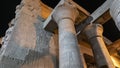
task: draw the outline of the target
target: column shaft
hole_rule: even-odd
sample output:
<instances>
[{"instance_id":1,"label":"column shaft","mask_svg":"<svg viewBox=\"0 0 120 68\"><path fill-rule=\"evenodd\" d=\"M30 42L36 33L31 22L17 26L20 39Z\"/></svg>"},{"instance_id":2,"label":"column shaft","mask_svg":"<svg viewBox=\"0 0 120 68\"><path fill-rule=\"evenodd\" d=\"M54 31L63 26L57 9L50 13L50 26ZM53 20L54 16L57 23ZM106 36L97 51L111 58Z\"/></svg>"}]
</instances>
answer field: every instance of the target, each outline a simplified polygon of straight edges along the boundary
<instances>
[{"instance_id":1,"label":"column shaft","mask_svg":"<svg viewBox=\"0 0 120 68\"><path fill-rule=\"evenodd\" d=\"M64 3L64 4L58 7L53 15L53 18L58 25L59 33L59 68L83 68L82 59L81 61L80 57L81 59L78 45L77 41L78 43L75 30L74 25L75 20L77 16L76 10L77 12L77 10L73 8L74 7L68 4L70 3Z\"/></svg>"},{"instance_id":2,"label":"column shaft","mask_svg":"<svg viewBox=\"0 0 120 68\"><path fill-rule=\"evenodd\" d=\"M63 20L62 20L58 26L59 26L59 47L60 53L59 51L60 57L59 55L60 59L60 68L82 68L83 64L82 66L82 61L80 59L80 55L78 47L77 39L75 33L74 23L70 20L69 19L65 19Z\"/></svg>"},{"instance_id":3,"label":"column shaft","mask_svg":"<svg viewBox=\"0 0 120 68\"><path fill-rule=\"evenodd\" d=\"M101 25L99 24L94 24L92 25L88 25L86 29L85 28L85 33L89 39L89 41L90 41L93 52L97 65L98 68L115 68L109 54L104 42L102 36L103 30Z\"/></svg>"}]
</instances>

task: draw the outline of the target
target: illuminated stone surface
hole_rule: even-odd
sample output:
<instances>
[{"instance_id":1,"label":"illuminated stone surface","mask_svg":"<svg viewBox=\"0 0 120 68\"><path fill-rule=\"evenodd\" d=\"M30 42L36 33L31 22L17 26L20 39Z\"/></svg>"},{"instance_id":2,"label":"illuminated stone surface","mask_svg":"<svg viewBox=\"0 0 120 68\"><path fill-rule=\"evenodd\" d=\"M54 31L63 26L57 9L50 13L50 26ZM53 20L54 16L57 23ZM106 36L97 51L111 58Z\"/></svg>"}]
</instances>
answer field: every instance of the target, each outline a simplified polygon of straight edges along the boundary
<instances>
[{"instance_id":1,"label":"illuminated stone surface","mask_svg":"<svg viewBox=\"0 0 120 68\"><path fill-rule=\"evenodd\" d=\"M89 40L90 41L93 52L97 65L98 68L115 68L111 59L108 51L106 47L102 37L104 37L102 35L103 31L103 27L99 24L92 24L88 25L85 29L85 33Z\"/></svg>"},{"instance_id":2,"label":"illuminated stone surface","mask_svg":"<svg viewBox=\"0 0 120 68\"><path fill-rule=\"evenodd\" d=\"M59 33L59 68L83 68L83 65L81 57L79 51L77 40L75 29L74 24L76 23L74 23L76 19L78 11L77 13L77 11L74 7L66 2L65 3L59 6L58 7L53 14L53 18L58 25Z\"/></svg>"},{"instance_id":3,"label":"illuminated stone surface","mask_svg":"<svg viewBox=\"0 0 120 68\"><path fill-rule=\"evenodd\" d=\"M98 50L100 52L94 51L94 55L92 53L92 51L90 47L89 48L89 43L84 40L77 40L76 34L74 26L75 25L79 23L75 21L78 14L80 17L76 20L81 20L78 22L81 22L90 14L84 10L80 6L79 9L77 4L77 8L79 11L79 15L76 9L76 6L71 5L71 3L62 3L57 9L53 9L54 12L55 10L55 13L51 13L52 10L52 9L44 4L39 0L22 0L21 4L16 7L16 14L15 18L11 21L9 29L6 32L6 34L2 41L3 43L3 45L0 51L0 68L60 68L89 68L87 65L89 64L85 61L85 57L82 56L85 54L89 55L91 56L97 55L98 57L105 56L99 59L97 58L96 60L99 67L103 66L104 64L109 66L109 68L114 68L111 61L109 57L109 55L101 37L97 38L96 37L92 38L91 44L96 45L94 46L98 45L96 43L100 44L98 48L94 47L92 48L96 48L93 50ZM58 31L57 29L52 33L48 31L47 31L43 28L44 26L45 20L50 14L52 20L53 18L54 20L58 26ZM96 28L91 31L98 33L100 32L101 35L102 31L96 30L95 31ZM107 19L105 18L105 20L98 19L99 22L103 21L102 22L102 23L108 20L108 16ZM92 34L86 33L92 36L97 34ZM106 17L109 13L105 14L107 15L103 15ZM54 26L49 26L52 28L54 28ZM92 28L93 27L89 28L92 29ZM52 14L51 16L50 13ZM98 42L100 41L101 43ZM80 46L80 51L79 49ZM66 1L68 0L64 0Z\"/></svg>"},{"instance_id":4,"label":"illuminated stone surface","mask_svg":"<svg viewBox=\"0 0 120 68\"><path fill-rule=\"evenodd\" d=\"M116 25L120 32L120 0L114 0L110 8L110 13L115 22Z\"/></svg>"}]
</instances>

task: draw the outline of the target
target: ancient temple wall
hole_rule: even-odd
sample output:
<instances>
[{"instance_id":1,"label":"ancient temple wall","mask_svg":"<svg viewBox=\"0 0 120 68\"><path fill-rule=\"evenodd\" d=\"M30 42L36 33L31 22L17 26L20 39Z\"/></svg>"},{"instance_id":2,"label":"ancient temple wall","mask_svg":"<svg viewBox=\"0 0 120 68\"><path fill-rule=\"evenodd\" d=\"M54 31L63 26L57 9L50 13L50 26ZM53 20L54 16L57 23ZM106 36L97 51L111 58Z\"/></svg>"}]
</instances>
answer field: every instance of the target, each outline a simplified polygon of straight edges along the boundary
<instances>
[{"instance_id":1,"label":"ancient temple wall","mask_svg":"<svg viewBox=\"0 0 120 68\"><path fill-rule=\"evenodd\" d=\"M16 14L15 18L11 21L10 27L6 32L6 34L4 38L3 39L4 44L3 45L0 52L0 68L58 68L59 64L59 55L58 38L58 34L56 33L54 34L50 32L44 30L43 27L44 20L46 19L52 10L52 9L48 7L38 0L22 0L22 2L16 8ZM92 55L91 50L88 48L84 47L85 43L81 43L82 46L79 46L81 49L80 53L81 52L91 55ZM83 61L84 63L84 60Z\"/></svg>"},{"instance_id":2,"label":"ancient temple wall","mask_svg":"<svg viewBox=\"0 0 120 68\"><path fill-rule=\"evenodd\" d=\"M54 68L55 66L56 60L56 56L54 54L54 50L55 48L50 47L51 45L54 46L55 44L51 42L53 34L44 30L42 27L43 27L43 22L45 18L50 14L48 13L46 16L41 14L45 12L50 12L47 10L49 9L50 11L50 8L49 8L43 9L43 7L40 6L42 6L40 0L22 0L21 4L16 7L16 14L15 18L11 21L11 25L9 29L6 32L6 34L3 40L4 43L1 49L0 54L0 68L34 68L36 65L36 68L42 67L43 68ZM43 10L41 10L42 8ZM53 40L54 42L54 39Z\"/></svg>"}]
</instances>

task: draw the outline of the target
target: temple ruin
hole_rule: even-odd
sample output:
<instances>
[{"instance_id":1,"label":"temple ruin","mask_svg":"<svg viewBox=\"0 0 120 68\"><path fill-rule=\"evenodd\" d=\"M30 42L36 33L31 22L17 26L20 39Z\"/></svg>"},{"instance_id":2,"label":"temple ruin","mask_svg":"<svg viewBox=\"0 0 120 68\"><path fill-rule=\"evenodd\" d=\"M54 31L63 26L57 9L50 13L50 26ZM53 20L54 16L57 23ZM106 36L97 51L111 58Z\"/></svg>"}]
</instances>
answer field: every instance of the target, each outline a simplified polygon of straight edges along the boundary
<instances>
[{"instance_id":1,"label":"temple ruin","mask_svg":"<svg viewBox=\"0 0 120 68\"><path fill-rule=\"evenodd\" d=\"M120 39L114 42L112 42L107 38L103 35L103 24L105 23L112 18L113 18L118 29L120 30L120 0L107 0L91 14L73 0L62 0L57 4L55 8L52 8L45 4L40 0L22 0L20 4L17 7L16 5L16 9L15 14L16 12L15 18L11 21L9 25L9 29L6 31L6 35L2 38L1 45L2 43L2 47L0 50L0 68L120 68Z\"/></svg>"}]
</instances>

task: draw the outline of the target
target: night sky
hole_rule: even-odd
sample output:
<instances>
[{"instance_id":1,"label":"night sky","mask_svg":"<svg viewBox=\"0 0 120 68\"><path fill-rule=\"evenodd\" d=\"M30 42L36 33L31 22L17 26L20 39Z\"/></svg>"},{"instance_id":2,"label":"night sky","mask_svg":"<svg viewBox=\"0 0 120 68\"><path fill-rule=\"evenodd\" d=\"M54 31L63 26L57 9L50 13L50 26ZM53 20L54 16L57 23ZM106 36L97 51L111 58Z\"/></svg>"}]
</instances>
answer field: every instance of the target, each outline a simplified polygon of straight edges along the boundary
<instances>
[{"instance_id":1,"label":"night sky","mask_svg":"<svg viewBox=\"0 0 120 68\"><path fill-rule=\"evenodd\" d=\"M7 28L8 30L8 23L13 19L15 15L15 11L16 5L20 3L21 0L1 0L0 3L0 37L4 36L4 34L6 30Z\"/></svg>"},{"instance_id":2,"label":"night sky","mask_svg":"<svg viewBox=\"0 0 120 68\"><path fill-rule=\"evenodd\" d=\"M6 30L7 28L8 30L8 23L14 18L15 14L15 10L16 6L20 3L21 0L1 0L0 3L0 37L4 36L4 34ZM107 0L73 0L76 2L81 5L81 6L87 10L91 13L96 9L103 3ZM104 30L105 30L104 35L108 37L110 40L114 41L119 38L120 38L120 33L119 32L113 23L113 20L108 21L111 23L107 23L103 26L105 27ZM53 8L56 6L59 1L60 0L42 0L43 2ZM114 27L109 29L110 28L108 26Z\"/></svg>"}]
</instances>

